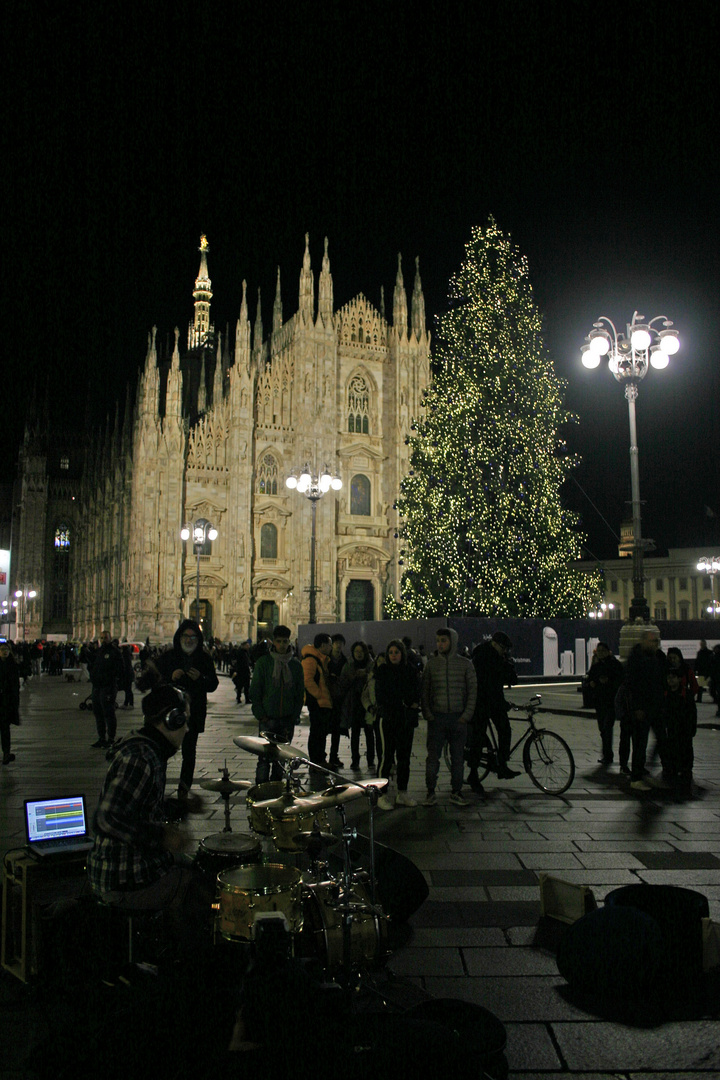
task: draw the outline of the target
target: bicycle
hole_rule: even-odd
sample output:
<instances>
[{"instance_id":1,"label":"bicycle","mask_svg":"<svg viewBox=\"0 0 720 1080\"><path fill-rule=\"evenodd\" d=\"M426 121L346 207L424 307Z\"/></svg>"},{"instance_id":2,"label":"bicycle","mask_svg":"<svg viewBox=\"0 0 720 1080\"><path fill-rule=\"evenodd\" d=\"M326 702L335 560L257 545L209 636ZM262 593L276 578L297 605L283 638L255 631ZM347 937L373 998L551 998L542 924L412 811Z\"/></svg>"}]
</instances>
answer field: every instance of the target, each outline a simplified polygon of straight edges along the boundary
<instances>
[{"instance_id":1,"label":"bicycle","mask_svg":"<svg viewBox=\"0 0 720 1080\"><path fill-rule=\"evenodd\" d=\"M534 718L541 705L541 695L535 694L524 706L510 704L510 710L525 713L527 728L510 748L509 762L517 749L523 744L523 766L531 781L543 792L550 795L561 795L571 786L575 775L575 764L573 755L567 743L556 732L536 726ZM498 772L498 747L496 734L491 721L487 727L487 741L480 753L478 768L478 779L482 782L490 772ZM446 764L450 768L449 746L445 744L444 753Z\"/></svg>"}]
</instances>

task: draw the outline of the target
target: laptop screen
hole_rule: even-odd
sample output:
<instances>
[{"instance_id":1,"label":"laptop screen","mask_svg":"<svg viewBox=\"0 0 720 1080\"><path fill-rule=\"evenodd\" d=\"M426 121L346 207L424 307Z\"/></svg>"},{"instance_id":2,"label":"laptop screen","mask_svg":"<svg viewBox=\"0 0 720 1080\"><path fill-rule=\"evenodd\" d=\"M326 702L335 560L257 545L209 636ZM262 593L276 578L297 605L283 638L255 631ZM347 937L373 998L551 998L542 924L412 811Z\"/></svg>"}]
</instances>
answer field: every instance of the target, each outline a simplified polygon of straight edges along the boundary
<instances>
[{"instance_id":1,"label":"laptop screen","mask_svg":"<svg viewBox=\"0 0 720 1080\"><path fill-rule=\"evenodd\" d=\"M25 801L27 839L30 844L52 840L74 838L83 839L87 834L86 810L84 795L68 797Z\"/></svg>"}]
</instances>

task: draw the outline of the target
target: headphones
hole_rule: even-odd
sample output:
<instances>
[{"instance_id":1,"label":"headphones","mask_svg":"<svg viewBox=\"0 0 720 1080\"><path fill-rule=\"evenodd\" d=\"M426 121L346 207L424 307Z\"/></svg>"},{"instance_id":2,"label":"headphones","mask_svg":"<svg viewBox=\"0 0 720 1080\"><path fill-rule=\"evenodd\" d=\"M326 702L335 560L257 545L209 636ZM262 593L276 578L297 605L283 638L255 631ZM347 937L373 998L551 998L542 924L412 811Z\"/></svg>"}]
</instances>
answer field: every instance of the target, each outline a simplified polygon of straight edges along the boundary
<instances>
[{"instance_id":1,"label":"headphones","mask_svg":"<svg viewBox=\"0 0 720 1080\"><path fill-rule=\"evenodd\" d=\"M178 731L187 723L188 719L186 707L186 698L184 693L175 687L163 687L163 689L172 690L177 697L177 703L170 706L164 706L169 710L165 715L159 713L150 718L153 722L161 719L169 731Z\"/></svg>"}]
</instances>

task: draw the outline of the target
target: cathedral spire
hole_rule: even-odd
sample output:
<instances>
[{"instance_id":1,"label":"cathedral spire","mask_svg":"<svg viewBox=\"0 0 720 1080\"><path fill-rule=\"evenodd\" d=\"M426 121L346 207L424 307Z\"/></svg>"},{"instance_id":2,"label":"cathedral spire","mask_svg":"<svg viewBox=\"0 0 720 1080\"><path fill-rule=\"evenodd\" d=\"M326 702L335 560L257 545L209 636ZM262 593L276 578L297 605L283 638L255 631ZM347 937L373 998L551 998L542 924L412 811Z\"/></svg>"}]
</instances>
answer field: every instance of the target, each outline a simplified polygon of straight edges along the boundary
<instances>
[{"instance_id":1,"label":"cathedral spire","mask_svg":"<svg viewBox=\"0 0 720 1080\"><path fill-rule=\"evenodd\" d=\"M202 414L206 412L207 406L206 375L206 353L203 349L201 361L197 403L197 413Z\"/></svg>"},{"instance_id":2,"label":"cathedral spire","mask_svg":"<svg viewBox=\"0 0 720 1080\"><path fill-rule=\"evenodd\" d=\"M332 319L334 299L333 298L333 283L330 271L330 263L328 253L328 237L324 238L324 253L322 263L322 268L319 280L318 311L319 316L325 325L329 325Z\"/></svg>"},{"instance_id":3,"label":"cathedral spire","mask_svg":"<svg viewBox=\"0 0 720 1080\"><path fill-rule=\"evenodd\" d=\"M398 255L398 267L394 292L393 303L393 323L399 337L404 337L407 333L408 326L407 311L407 302L402 271L402 257L400 253Z\"/></svg>"},{"instance_id":4,"label":"cathedral spire","mask_svg":"<svg viewBox=\"0 0 720 1080\"><path fill-rule=\"evenodd\" d=\"M213 408L221 404L223 399L224 387L223 342L223 335L219 332L214 374L212 402Z\"/></svg>"},{"instance_id":5,"label":"cathedral spire","mask_svg":"<svg viewBox=\"0 0 720 1080\"><path fill-rule=\"evenodd\" d=\"M180 366L179 343L179 329L175 326L174 335L174 345L170 369L167 376L165 406L165 418L172 416L179 418L182 412L182 376Z\"/></svg>"},{"instance_id":6,"label":"cathedral spire","mask_svg":"<svg viewBox=\"0 0 720 1080\"><path fill-rule=\"evenodd\" d=\"M258 287L258 294L256 316L254 327L253 340L253 353L259 356L262 350L263 338L263 329L261 309L261 289Z\"/></svg>"},{"instance_id":7,"label":"cathedral spire","mask_svg":"<svg viewBox=\"0 0 720 1080\"><path fill-rule=\"evenodd\" d=\"M210 321L210 303L213 294L209 277L207 262L207 255L209 248L206 236L202 234L200 241L200 250L201 257L200 266L193 293L195 313L194 322L190 324L188 335L188 349L193 349L207 342L213 331L213 327Z\"/></svg>"},{"instance_id":8,"label":"cathedral spire","mask_svg":"<svg viewBox=\"0 0 720 1080\"><path fill-rule=\"evenodd\" d=\"M415 260L416 269L414 285L411 304L411 322L412 330L418 342L426 331L425 305L420 276L419 265L419 256Z\"/></svg>"},{"instance_id":9,"label":"cathedral spire","mask_svg":"<svg viewBox=\"0 0 720 1080\"><path fill-rule=\"evenodd\" d=\"M382 284L380 287L380 313L384 321L386 319L385 296L384 287Z\"/></svg>"},{"instance_id":10,"label":"cathedral spire","mask_svg":"<svg viewBox=\"0 0 720 1080\"><path fill-rule=\"evenodd\" d=\"M143 414L157 415L159 384L159 372L157 361L156 341L157 327L154 325L148 339L148 350L144 370L141 375L138 396L138 415Z\"/></svg>"},{"instance_id":11,"label":"cathedral spire","mask_svg":"<svg viewBox=\"0 0 720 1080\"><path fill-rule=\"evenodd\" d=\"M314 277L311 268L311 263L309 249L309 233L305 233L305 250L303 260L303 267L300 276L299 301L299 312L301 319L304 318L310 321L314 320Z\"/></svg>"},{"instance_id":12,"label":"cathedral spire","mask_svg":"<svg viewBox=\"0 0 720 1080\"><path fill-rule=\"evenodd\" d=\"M281 330L283 322L283 316L281 294L280 269L278 265L277 273L276 293L273 308L273 327L272 331L274 336Z\"/></svg>"},{"instance_id":13,"label":"cathedral spire","mask_svg":"<svg viewBox=\"0 0 720 1080\"><path fill-rule=\"evenodd\" d=\"M243 279L242 286L242 296L241 307L236 328L235 351L234 363L239 372L249 370L250 358L250 338L251 334L247 302L247 283Z\"/></svg>"}]
</instances>

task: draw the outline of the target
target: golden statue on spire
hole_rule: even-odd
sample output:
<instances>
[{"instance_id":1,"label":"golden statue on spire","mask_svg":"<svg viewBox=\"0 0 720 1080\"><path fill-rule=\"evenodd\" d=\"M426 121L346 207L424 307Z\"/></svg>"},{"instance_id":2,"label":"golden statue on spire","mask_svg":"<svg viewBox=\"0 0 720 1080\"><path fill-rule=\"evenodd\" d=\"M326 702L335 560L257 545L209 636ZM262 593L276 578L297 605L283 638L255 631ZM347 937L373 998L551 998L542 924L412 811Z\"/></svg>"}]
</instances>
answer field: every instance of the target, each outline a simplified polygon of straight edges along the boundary
<instances>
[{"instance_id":1,"label":"golden statue on spire","mask_svg":"<svg viewBox=\"0 0 720 1080\"><path fill-rule=\"evenodd\" d=\"M206 235L202 233L200 240L200 246L199 250L202 252L205 252L209 250L209 247Z\"/></svg>"}]
</instances>

